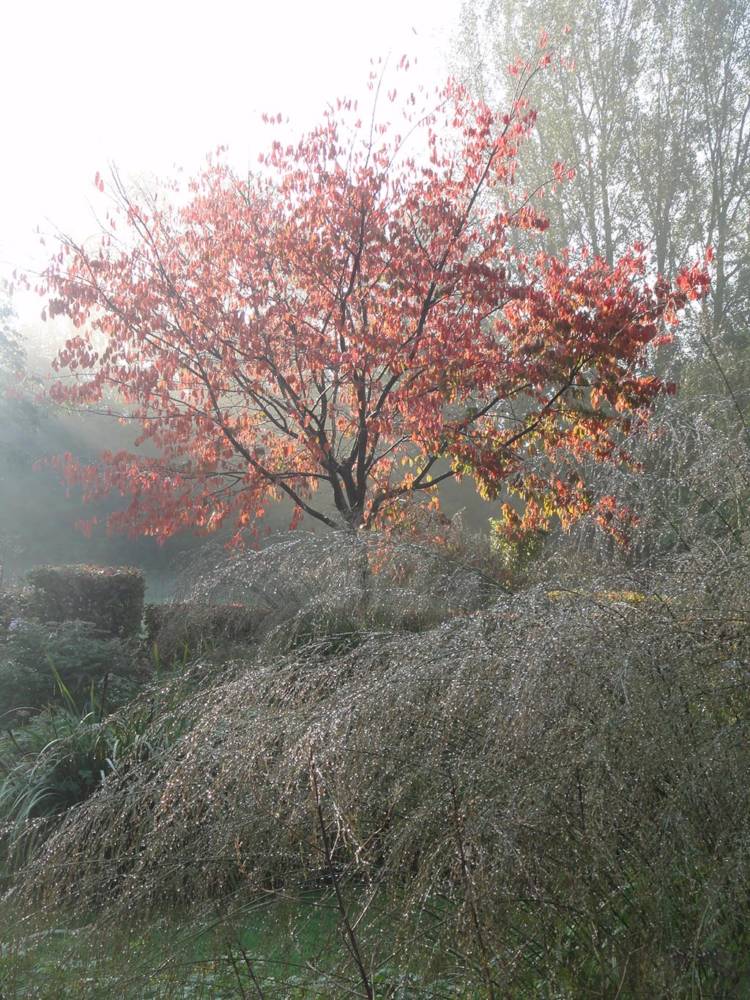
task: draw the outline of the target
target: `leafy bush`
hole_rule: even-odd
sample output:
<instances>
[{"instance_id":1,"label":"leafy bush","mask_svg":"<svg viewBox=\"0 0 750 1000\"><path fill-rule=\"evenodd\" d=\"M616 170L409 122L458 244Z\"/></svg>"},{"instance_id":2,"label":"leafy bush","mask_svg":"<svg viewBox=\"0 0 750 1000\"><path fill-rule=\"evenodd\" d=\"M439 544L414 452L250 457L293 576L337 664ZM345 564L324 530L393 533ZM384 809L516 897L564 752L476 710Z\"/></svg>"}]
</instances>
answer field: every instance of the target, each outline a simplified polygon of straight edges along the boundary
<instances>
[{"instance_id":1,"label":"leafy bush","mask_svg":"<svg viewBox=\"0 0 750 1000\"><path fill-rule=\"evenodd\" d=\"M173 705L199 689L204 678L204 666L198 664L183 672L165 688L159 685L144 686L132 700L112 714L106 714L106 704L93 696L89 710L82 710L66 687L58 680L63 704L49 707L15 726L7 726L0 734L0 867L12 868L25 858L30 858L71 808L85 800L107 781L125 775L128 769L154 760L186 732L192 720L183 712L175 719Z\"/></svg>"},{"instance_id":2,"label":"leafy bush","mask_svg":"<svg viewBox=\"0 0 750 1000\"><path fill-rule=\"evenodd\" d=\"M135 636L139 633L142 621L145 586L142 573L135 569L79 565L58 567L38 567L27 573L27 580L33 589L29 601L29 615L43 622L59 622L75 620L90 622L105 634L118 637Z\"/></svg>"},{"instance_id":3,"label":"leafy bush","mask_svg":"<svg viewBox=\"0 0 750 1000\"><path fill-rule=\"evenodd\" d=\"M105 685L109 704L121 702L133 694L139 663L132 646L121 639L102 637L90 623L75 621L54 625L28 621L16 621L0 644L0 705L5 714L20 709L37 709L61 698L60 680L78 702L89 693L93 685L98 698L103 698Z\"/></svg>"}]
</instances>

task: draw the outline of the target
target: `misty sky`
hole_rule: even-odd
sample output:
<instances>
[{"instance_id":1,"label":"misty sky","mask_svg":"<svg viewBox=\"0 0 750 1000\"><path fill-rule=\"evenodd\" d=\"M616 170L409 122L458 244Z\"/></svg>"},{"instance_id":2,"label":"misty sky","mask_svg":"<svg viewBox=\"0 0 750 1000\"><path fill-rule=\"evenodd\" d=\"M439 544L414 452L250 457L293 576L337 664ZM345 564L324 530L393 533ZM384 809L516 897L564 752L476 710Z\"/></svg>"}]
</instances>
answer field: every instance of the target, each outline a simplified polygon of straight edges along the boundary
<instances>
[{"instance_id":1,"label":"misty sky","mask_svg":"<svg viewBox=\"0 0 750 1000\"><path fill-rule=\"evenodd\" d=\"M222 143L230 146L230 160L241 170L256 161L267 134L259 124L260 113L282 111L299 129L314 122L327 101L337 96L364 96L370 57L390 54L395 62L404 53L418 59L413 82L439 83L445 77L450 40L457 23L460 0L378 0L373 5L346 0L174 1L9 0L2 12L3 51L0 60L0 85L5 98L0 173L0 273L7 276L14 267L39 267L45 259L34 231L37 225L49 233L56 227L83 236L96 230L90 207L95 203L94 174L114 161L125 175L142 177L170 175L177 165L193 171L207 151ZM22 322L33 322L40 308L40 301L22 297L16 303Z\"/></svg>"}]
</instances>

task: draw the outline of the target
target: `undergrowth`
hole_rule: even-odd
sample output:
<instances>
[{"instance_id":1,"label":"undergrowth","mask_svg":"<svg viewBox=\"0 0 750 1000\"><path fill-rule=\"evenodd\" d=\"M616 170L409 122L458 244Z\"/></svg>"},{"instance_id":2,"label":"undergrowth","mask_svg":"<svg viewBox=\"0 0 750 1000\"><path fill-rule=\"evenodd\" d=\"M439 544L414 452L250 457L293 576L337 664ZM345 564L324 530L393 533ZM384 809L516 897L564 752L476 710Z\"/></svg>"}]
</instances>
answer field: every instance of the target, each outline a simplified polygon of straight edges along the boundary
<instances>
[{"instance_id":1,"label":"undergrowth","mask_svg":"<svg viewBox=\"0 0 750 1000\"><path fill-rule=\"evenodd\" d=\"M128 752L85 801L70 810L21 870L5 900L23 920L91 920L116 927L169 914L235 913L230 926L241 927L248 906L265 908L312 893L323 899L337 931L324 955L282 973L301 995L325 995L316 976L328 977L331 996L419 995L547 997L737 996L750 989L747 905L750 887L748 656L750 600L747 554L707 547L672 557L656 571L607 576L571 593L539 587L506 595L415 632L396 622L374 630L369 608L356 624L356 643L339 641L321 627L301 641L305 607L290 610L286 637L281 622L228 662L165 675L135 702L146 715L141 736L153 753ZM259 995L239 950L235 956L246 996ZM322 581L309 597L318 607L327 597ZM246 955L263 960L263 946Z\"/></svg>"}]
</instances>

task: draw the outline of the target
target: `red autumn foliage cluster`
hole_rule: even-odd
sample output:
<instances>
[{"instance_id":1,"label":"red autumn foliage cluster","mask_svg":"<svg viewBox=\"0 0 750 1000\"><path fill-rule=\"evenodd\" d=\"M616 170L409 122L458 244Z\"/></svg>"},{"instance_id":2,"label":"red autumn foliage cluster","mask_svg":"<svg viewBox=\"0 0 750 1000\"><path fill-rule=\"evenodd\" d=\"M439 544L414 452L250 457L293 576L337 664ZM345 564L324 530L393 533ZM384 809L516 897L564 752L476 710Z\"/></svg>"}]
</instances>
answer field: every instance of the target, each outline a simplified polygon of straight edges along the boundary
<instances>
[{"instance_id":1,"label":"red autumn foliage cluster","mask_svg":"<svg viewBox=\"0 0 750 1000\"><path fill-rule=\"evenodd\" d=\"M239 178L218 156L182 193L175 186L169 198L131 194L114 177L111 227L93 248L66 239L39 284L50 315L66 315L78 330L58 356L57 366L73 377L56 382L53 395L65 404L109 406L116 397L139 422L150 454L106 453L98 466L83 467L67 457L65 476L91 499L117 489L130 497L129 507L111 518L113 526L164 538L185 527L212 530L229 521L238 533L255 524L270 499L291 498L298 518L305 514L334 527L366 528L402 518L414 498L434 498L438 484L449 477L471 476L484 497L517 500L502 507L510 532L538 528L558 516L565 525L591 511L615 534L622 518L611 498L595 498L581 478L581 459L627 462L621 441L666 387L648 371L647 354L688 301L705 293L708 278L703 264L684 270L673 287L663 278L648 279L643 248L634 248L612 267L582 254L545 255L528 249L546 223L518 181L518 156L537 118L522 96L500 115L452 81L440 93L436 111L419 119L407 99L402 126L360 119L353 102L342 102L294 146L275 142L255 176ZM555 179L565 179L565 167L554 164Z\"/></svg>"}]
</instances>

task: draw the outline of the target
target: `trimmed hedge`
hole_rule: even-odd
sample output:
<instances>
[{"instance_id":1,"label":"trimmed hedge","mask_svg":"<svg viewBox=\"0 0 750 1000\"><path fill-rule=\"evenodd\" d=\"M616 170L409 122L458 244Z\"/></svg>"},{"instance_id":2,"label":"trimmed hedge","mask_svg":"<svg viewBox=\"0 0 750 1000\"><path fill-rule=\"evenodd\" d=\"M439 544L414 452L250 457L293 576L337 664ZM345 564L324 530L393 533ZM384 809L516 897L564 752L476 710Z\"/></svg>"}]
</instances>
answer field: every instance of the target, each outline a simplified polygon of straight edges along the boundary
<instances>
[{"instance_id":1,"label":"trimmed hedge","mask_svg":"<svg viewBox=\"0 0 750 1000\"><path fill-rule=\"evenodd\" d=\"M157 648L160 659L167 663L193 656L212 646L228 643L250 641L255 637L258 627L258 613L249 607L239 604L204 604L197 602L178 602L169 604L149 604L145 606L144 621L147 640L150 646Z\"/></svg>"},{"instance_id":2,"label":"trimmed hedge","mask_svg":"<svg viewBox=\"0 0 750 1000\"><path fill-rule=\"evenodd\" d=\"M88 565L57 566L36 567L27 574L26 579L33 589L27 602L27 612L30 617L46 622L83 621L91 623L103 634L116 637L134 636L139 633L143 616L145 585L142 573L137 569L126 567L104 567Z\"/></svg>"}]
</instances>

